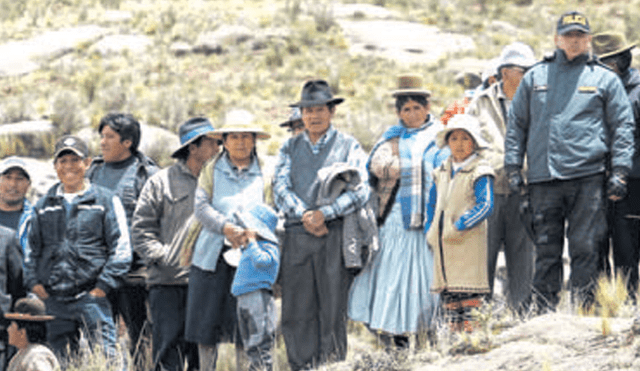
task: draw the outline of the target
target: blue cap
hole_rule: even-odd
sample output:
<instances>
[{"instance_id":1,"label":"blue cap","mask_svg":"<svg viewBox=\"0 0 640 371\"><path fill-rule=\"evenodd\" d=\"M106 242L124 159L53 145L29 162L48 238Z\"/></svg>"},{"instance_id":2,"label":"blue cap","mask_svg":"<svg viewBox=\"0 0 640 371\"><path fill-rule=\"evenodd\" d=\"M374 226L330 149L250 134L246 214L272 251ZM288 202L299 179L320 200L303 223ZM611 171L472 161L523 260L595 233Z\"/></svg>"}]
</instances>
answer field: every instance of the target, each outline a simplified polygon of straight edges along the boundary
<instances>
[{"instance_id":1,"label":"blue cap","mask_svg":"<svg viewBox=\"0 0 640 371\"><path fill-rule=\"evenodd\" d=\"M180 126L179 131L180 140L181 146L170 156L175 158L178 157L178 154L191 143L201 136L210 134L216 131L208 119L203 117L196 117L188 120Z\"/></svg>"},{"instance_id":2,"label":"blue cap","mask_svg":"<svg viewBox=\"0 0 640 371\"><path fill-rule=\"evenodd\" d=\"M577 30L588 34L591 32L588 20L584 15L576 11L572 11L563 14L558 21L557 28L557 35L563 35L569 32Z\"/></svg>"}]
</instances>

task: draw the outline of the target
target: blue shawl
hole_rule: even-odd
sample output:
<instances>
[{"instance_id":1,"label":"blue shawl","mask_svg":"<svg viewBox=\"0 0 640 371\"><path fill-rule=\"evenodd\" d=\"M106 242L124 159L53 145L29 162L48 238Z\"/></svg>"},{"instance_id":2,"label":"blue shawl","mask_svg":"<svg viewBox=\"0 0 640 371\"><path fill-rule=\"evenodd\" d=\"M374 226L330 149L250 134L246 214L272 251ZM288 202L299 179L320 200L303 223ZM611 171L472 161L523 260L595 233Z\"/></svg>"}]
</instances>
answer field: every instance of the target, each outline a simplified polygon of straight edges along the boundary
<instances>
[{"instance_id":1,"label":"blue shawl","mask_svg":"<svg viewBox=\"0 0 640 371\"><path fill-rule=\"evenodd\" d=\"M396 198L401 204L404 229L421 229L424 225L426 218L426 207L428 203L429 191L432 181L432 171L441 164L449 155L448 149L440 150L436 145L435 140L436 134L443 128L433 120L433 116L429 115L423 125L418 128L407 128L401 120L395 125L389 128L375 145L367 162L367 170L369 171L371 156L382 143L394 138L399 138L399 151L401 172L399 189Z\"/></svg>"}]
</instances>

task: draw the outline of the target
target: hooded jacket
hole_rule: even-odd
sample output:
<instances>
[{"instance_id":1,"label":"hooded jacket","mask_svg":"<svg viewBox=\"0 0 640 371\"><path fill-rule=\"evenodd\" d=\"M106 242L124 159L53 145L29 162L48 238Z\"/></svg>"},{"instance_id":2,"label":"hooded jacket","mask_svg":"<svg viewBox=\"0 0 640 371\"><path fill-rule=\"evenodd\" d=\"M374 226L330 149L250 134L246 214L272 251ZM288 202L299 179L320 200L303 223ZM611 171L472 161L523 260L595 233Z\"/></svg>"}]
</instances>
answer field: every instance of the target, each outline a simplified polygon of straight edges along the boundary
<instances>
[{"instance_id":1,"label":"hooded jacket","mask_svg":"<svg viewBox=\"0 0 640 371\"><path fill-rule=\"evenodd\" d=\"M505 146L505 167L521 169L526 150L528 165L527 175L529 183L571 179L603 173L609 167L630 170L632 165L634 120L630 103L620 80L613 72L584 54L568 61L563 50L558 49L553 56L532 67L524 76L515 95L509 112Z\"/></svg>"}]
</instances>

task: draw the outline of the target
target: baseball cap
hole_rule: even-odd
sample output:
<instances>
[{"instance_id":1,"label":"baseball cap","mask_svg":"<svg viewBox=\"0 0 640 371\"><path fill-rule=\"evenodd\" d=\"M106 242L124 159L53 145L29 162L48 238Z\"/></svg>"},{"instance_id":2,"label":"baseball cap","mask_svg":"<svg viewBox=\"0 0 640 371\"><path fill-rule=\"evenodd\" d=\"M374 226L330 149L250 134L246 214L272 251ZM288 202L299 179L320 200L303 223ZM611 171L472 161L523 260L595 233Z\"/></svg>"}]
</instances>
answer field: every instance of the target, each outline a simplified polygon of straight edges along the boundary
<instances>
[{"instance_id":1,"label":"baseball cap","mask_svg":"<svg viewBox=\"0 0 640 371\"><path fill-rule=\"evenodd\" d=\"M586 33L590 33L591 31L587 18L582 14L576 11L572 11L563 14L558 20L557 29L557 34L562 35L575 30L580 31Z\"/></svg>"},{"instance_id":2,"label":"baseball cap","mask_svg":"<svg viewBox=\"0 0 640 371\"><path fill-rule=\"evenodd\" d=\"M87 158L89 154L88 146L83 140L75 136L68 135L62 137L56 142L54 152L54 160L60 156L62 152L66 151L70 151L76 154L82 158Z\"/></svg>"},{"instance_id":3,"label":"baseball cap","mask_svg":"<svg viewBox=\"0 0 640 371\"><path fill-rule=\"evenodd\" d=\"M30 180L30 175L27 169L26 163L21 159L15 156L11 156L6 158L0 162L0 175L3 175L10 170L16 168L22 170L26 177Z\"/></svg>"}]
</instances>

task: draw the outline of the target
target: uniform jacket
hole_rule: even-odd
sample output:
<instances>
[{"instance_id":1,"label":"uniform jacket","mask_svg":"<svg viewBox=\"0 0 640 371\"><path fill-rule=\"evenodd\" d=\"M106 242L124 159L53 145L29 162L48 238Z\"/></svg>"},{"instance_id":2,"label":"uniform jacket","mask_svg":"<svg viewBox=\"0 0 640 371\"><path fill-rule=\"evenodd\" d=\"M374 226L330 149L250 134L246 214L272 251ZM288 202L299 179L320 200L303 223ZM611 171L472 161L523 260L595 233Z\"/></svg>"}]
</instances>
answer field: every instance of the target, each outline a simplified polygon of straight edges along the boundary
<instances>
[{"instance_id":1,"label":"uniform jacket","mask_svg":"<svg viewBox=\"0 0 640 371\"><path fill-rule=\"evenodd\" d=\"M452 292L487 293L489 289L487 270L487 223L486 219L471 228L459 231L454 224L458 221L463 214L474 207L476 203L475 184L480 177L488 175L493 175L493 171L487 161L480 156L462 168L451 179L452 164L451 160L446 161L443 165L434 171L434 183L438 190L437 195L436 207L433 220L427 234L427 241L434 251L434 281L431 291L438 292L445 290Z\"/></svg>"},{"instance_id":2,"label":"uniform jacket","mask_svg":"<svg viewBox=\"0 0 640 371\"><path fill-rule=\"evenodd\" d=\"M25 259L25 283L28 289L32 289L36 284L42 284L50 294L61 296L74 296L97 287L106 292L117 287L117 279L127 273L131 264L132 254L125 214L120 199L107 189L91 184L84 193L75 198L66 212L63 196L57 192L62 183L56 183L36 204L28 239L28 254Z\"/></svg>"},{"instance_id":3,"label":"uniform jacket","mask_svg":"<svg viewBox=\"0 0 640 371\"><path fill-rule=\"evenodd\" d=\"M182 160L169 167L162 170L151 177L146 183L138 200L138 204L134 213L132 229L134 250L143 260L147 268L147 284L152 285L160 284L164 285L181 284L187 284L188 278L188 266L180 265L179 256L183 238L189 227L188 221L193 214L195 194L197 179Z\"/></svg>"},{"instance_id":4,"label":"uniform jacket","mask_svg":"<svg viewBox=\"0 0 640 371\"><path fill-rule=\"evenodd\" d=\"M19 297L24 296L25 292L23 288L23 269L22 264L23 258L22 251L14 230L0 225L0 315L4 319L4 314L10 312L13 302ZM3 329L4 320L0 320L0 329Z\"/></svg>"},{"instance_id":5,"label":"uniform jacket","mask_svg":"<svg viewBox=\"0 0 640 371\"><path fill-rule=\"evenodd\" d=\"M505 144L505 167L521 168L526 150L528 165L528 178L530 183L549 181L555 179L572 179L601 173L606 170L608 155L612 167L619 167L630 171L632 162L634 121L630 103L620 80L612 71L592 60L585 54L568 61L564 52L558 49L553 56L532 67L524 76L514 97L509 114Z\"/></svg>"},{"instance_id":6,"label":"uniform jacket","mask_svg":"<svg viewBox=\"0 0 640 371\"><path fill-rule=\"evenodd\" d=\"M640 178L640 130L638 127L640 124L640 74L637 69L630 68L621 78L631 103L635 120L635 127L634 138L635 148L632 169L630 175L633 178Z\"/></svg>"}]
</instances>

